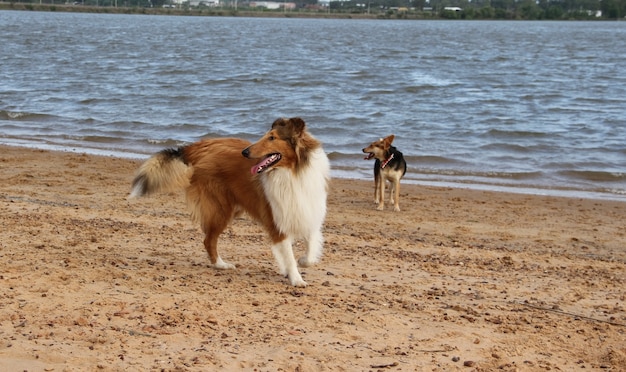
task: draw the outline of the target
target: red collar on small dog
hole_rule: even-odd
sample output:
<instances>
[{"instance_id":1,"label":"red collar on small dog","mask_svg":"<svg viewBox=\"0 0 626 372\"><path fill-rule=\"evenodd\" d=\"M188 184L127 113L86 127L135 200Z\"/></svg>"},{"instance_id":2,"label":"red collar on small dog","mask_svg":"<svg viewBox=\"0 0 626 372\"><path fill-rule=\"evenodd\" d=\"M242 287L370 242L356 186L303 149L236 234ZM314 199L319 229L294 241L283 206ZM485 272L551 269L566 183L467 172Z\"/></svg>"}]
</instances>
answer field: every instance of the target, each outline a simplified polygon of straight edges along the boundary
<instances>
[{"instance_id":1,"label":"red collar on small dog","mask_svg":"<svg viewBox=\"0 0 626 372\"><path fill-rule=\"evenodd\" d=\"M381 169L384 169L390 161L394 158L394 154L392 153L385 161L381 163Z\"/></svg>"}]
</instances>

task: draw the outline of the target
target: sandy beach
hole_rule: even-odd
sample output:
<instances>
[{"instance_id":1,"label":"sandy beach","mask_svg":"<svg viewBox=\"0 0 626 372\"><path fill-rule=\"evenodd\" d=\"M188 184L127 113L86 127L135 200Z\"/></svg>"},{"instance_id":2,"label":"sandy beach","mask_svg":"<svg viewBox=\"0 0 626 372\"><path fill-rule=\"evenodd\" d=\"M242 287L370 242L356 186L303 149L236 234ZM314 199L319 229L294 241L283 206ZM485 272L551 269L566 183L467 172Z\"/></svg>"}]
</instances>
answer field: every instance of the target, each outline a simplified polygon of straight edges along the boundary
<instances>
[{"instance_id":1,"label":"sandy beach","mask_svg":"<svg viewBox=\"0 0 626 372\"><path fill-rule=\"evenodd\" d=\"M401 212L377 211L373 202L373 181L332 179L325 228L325 253L319 265L302 270L307 288L293 288L277 273L268 238L258 224L245 218L238 219L220 238L221 257L237 266L237 270L219 271L210 268L199 227L191 222L182 191L127 201L130 184L140 162L135 160L0 146L0 371L200 371L223 370L275 371L519 371L626 370L626 202L553 197L407 185L401 186Z\"/></svg>"}]
</instances>

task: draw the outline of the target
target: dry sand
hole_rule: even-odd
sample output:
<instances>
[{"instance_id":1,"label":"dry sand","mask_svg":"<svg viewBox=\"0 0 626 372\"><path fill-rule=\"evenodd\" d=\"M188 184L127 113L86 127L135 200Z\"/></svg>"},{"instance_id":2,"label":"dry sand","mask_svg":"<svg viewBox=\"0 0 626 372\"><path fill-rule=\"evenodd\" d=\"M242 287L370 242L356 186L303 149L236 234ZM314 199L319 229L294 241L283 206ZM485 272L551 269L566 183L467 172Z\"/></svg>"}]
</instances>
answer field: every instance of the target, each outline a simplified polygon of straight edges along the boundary
<instances>
[{"instance_id":1,"label":"dry sand","mask_svg":"<svg viewBox=\"0 0 626 372\"><path fill-rule=\"evenodd\" d=\"M320 264L302 271L308 288L293 288L277 273L266 235L255 222L239 218L222 236L219 248L224 259L237 265L236 271L217 271L209 267L200 229L191 222L181 193L164 194L132 201L125 200L139 161L0 146L0 371L188 371L231 370L281 371L465 371L626 370L626 203L406 185L401 190L401 212L374 210L372 182L332 179L325 230L325 252Z\"/></svg>"}]
</instances>

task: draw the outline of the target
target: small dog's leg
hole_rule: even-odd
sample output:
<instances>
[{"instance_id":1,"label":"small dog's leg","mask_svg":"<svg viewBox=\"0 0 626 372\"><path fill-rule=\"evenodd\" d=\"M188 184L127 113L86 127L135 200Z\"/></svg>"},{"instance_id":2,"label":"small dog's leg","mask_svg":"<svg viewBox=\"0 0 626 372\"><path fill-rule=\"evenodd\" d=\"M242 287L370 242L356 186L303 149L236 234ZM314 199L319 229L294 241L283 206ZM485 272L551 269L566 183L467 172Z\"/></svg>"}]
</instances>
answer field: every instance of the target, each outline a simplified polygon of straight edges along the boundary
<instances>
[{"instance_id":1,"label":"small dog's leg","mask_svg":"<svg viewBox=\"0 0 626 372\"><path fill-rule=\"evenodd\" d=\"M310 237L306 240L307 248L306 255L299 258L298 263L300 267L307 267L319 262L322 254L323 246L323 236L320 228L310 235Z\"/></svg>"},{"instance_id":2,"label":"small dog's leg","mask_svg":"<svg viewBox=\"0 0 626 372\"><path fill-rule=\"evenodd\" d=\"M400 181L398 178L394 183L393 189L394 193L392 198L392 202L394 205L394 211L398 212L400 211L399 202L400 185Z\"/></svg>"},{"instance_id":3,"label":"small dog's leg","mask_svg":"<svg viewBox=\"0 0 626 372\"><path fill-rule=\"evenodd\" d=\"M375 195L374 202L375 204L379 204L380 203L380 199L379 188L378 182L376 182L375 185Z\"/></svg>"},{"instance_id":4,"label":"small dog's leg","mask_svg":"<svg viewBox=\"0 0 626 372\"><path fill-rule=\"evenodd\" d=\"M378 183L379 197L380 197L378 203L377 210L382 210L384 209L385 189L385 179L381 176Z\"/></svg>"},{"instance_id":5,"label":"small dog's leg","mask_svg":"<svg viewBox=\"0 0 626 372\"><path fill-rule=\"evenodd\" d=\"M272 250L278 264L280 273L287 276L292 286L301 287L306 287L307 283L302 278L298 270L297 264L293 252L291 240L288 238L273 245Z\"/></svg>"},{"instance_id":6,"label":"small dog's leg","mask_svg":"<svg viewBox=\"0 0 626 372\"><path fill-rule=\"evenodd\" d=\"M375 186L375 190L374 195L375 193L374 202L375 204L379 204L381 198L379 184L381 176L380 177L380 172L379 170L375 168L374 176Z\"/></svg>"}]
</instances>

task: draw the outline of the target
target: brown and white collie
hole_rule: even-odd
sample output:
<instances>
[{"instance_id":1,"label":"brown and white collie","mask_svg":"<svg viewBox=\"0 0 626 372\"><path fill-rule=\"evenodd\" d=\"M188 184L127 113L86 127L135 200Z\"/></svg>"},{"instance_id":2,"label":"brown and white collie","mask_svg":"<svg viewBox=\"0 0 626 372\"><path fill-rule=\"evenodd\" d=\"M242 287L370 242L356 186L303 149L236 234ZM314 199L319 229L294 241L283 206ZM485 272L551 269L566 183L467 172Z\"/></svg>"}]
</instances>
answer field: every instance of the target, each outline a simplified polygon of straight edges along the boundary
<instances>
[{"instance_id":1,"label":"brown and white collie","mask_svg":"<svg viewBox=\"0 0 626 372\"><path fill-rule=\"evenodd\" d=\"M236 215L243 211L262 224L272 240L272 250L281 274L287 276L291 285L301 287L307 286L298 269L298 265L305 267L318 262L321 256L323 243L322 227L326 213L327 187L330 169L329 161L320 143L308 132L304 120L297 118L278 118L267 133L254 144L242 139L229 138L207 139L176 149L166 149L154 155L141 165L132 184L131 198L167 190L184 189L193 219L199 223L205 235L204 242L212 267L219 269L234 269L234 265L223 261L218 252L217 245L218 238ZM291 243L296 239L305 239L307 252L296 262Z\"/></svg>"}]
</instances>

